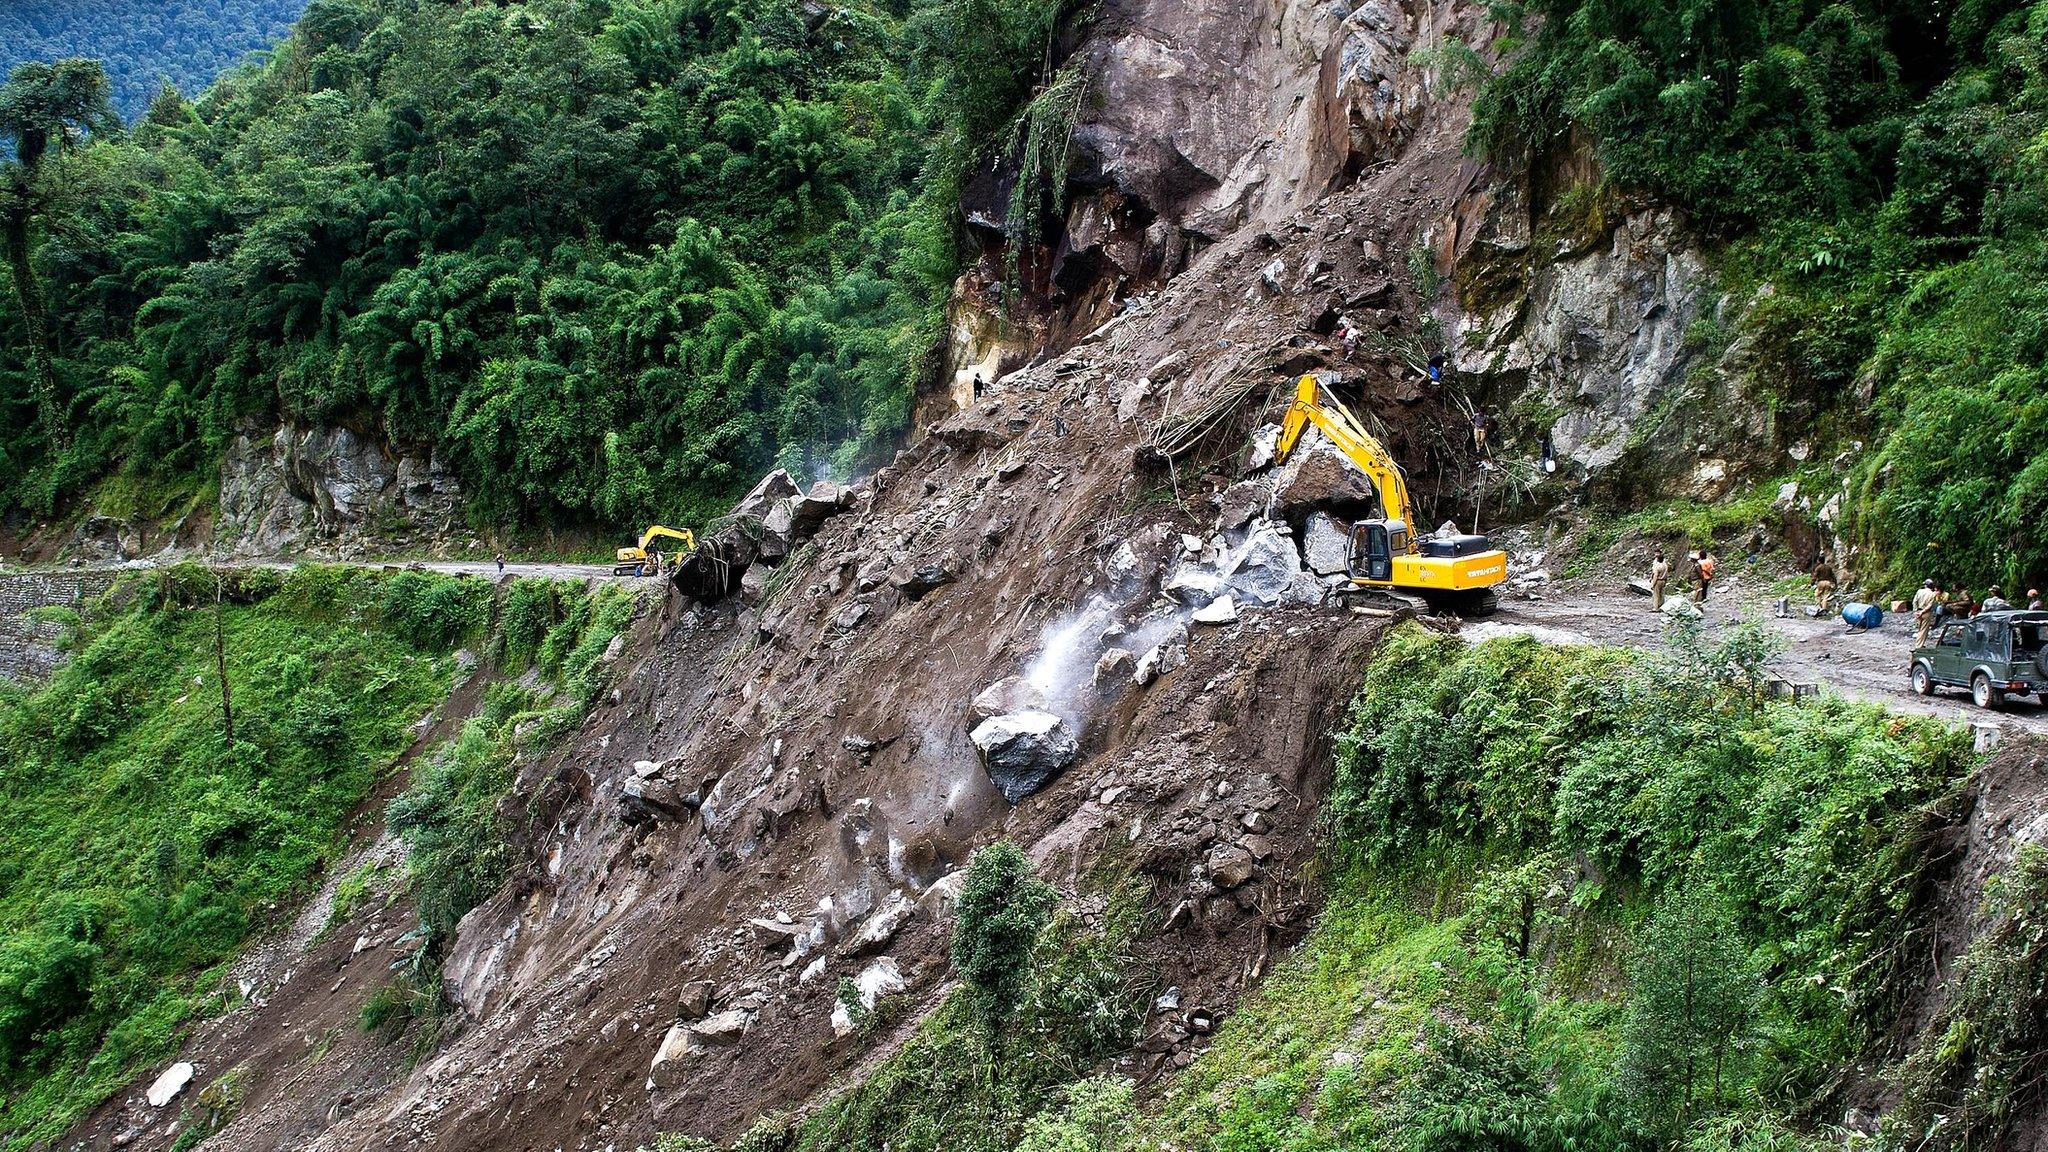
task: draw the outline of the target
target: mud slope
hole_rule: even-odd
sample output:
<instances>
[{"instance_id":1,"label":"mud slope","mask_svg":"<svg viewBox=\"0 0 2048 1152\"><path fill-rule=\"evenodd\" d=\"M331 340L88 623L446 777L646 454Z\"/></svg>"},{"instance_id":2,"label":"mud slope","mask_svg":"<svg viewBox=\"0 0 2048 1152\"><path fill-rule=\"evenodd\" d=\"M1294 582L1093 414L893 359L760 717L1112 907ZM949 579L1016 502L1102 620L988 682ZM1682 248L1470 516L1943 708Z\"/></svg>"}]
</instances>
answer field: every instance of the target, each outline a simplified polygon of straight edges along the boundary
<instances>
[{"instance_id":1,"label":"mud slope","mask_svg":"<svg viewBox=\"0 0 2048 1152\"><path fill-rule=\"evenodd\" d=\"M1419 371L1421 301L1404 262L1414 237L1477 188L1481 175L1460 153L1463 107L1435 101L1409 57L1454 31L1475 38L1480 17L1463 6L1281 7L1269 22L1246 22L1223 0L1110 4L1078 57L1102 77L1101 121L1084 125L1093 175L1175 258L1133 278L1101 262L1054 350L999 378L982 402L933 422L897 461L833 500L776 566L749 569L740 596L706 604L675 591L636 625L610 693L560 755L523 766L512 800L523 870L464 923L444 971L458 1014L444 1043L411 1070L324 1059L318 1039L336 1018L325 981L300 1004L280 993L232 1028L303 1038L302 1057L243 1069L243 1107L209 1150L628 1148L662 1130L729 1136L766 1109L796 1107L863 1056L829 1028L836 982L888 959L927 1007L946 979L946 881L980 844L1008 835L1069 890L1111 844L1149 880L1170 925L1149 955L1186 1004L1226 1009L1268 953L1304 930L1315 901L1299 879L1329 762L1322 735L1355 688L1378 623L1329 605L1298 557L1306 513L1358 502L1345 470L1323 455L1276 475L1246 448L1297 372L1330 368L1410 467L1433 520L1458 515L1455 479L1443 473L1461 418ZM996 681L1022 674L1078 737L1079 759L1044 790L1009 803L981 767L969 702ZM1222 28L1256 48L1270 88L1204 45ZM1179 128L1157 124L1150 103L1164 87L1202 95ZM1222 415L1168 464L1152 449L1205 411ZM1144 1073L1187 1059L1189 1040L1169 1033L1147 1044ZM1231 580L1237 619L1191 620L1221 579ZM1348 357L1331 334L1340 313L1377 332ZM174 1140L162 1111L125 1147L160 1149ZM103 1116L82 1141L103 1148L120 1129ZM200 1059L195 1095L227 1071ZM696 1032L671 1027L708 1011Z\"/></svg>"}]
</instances>

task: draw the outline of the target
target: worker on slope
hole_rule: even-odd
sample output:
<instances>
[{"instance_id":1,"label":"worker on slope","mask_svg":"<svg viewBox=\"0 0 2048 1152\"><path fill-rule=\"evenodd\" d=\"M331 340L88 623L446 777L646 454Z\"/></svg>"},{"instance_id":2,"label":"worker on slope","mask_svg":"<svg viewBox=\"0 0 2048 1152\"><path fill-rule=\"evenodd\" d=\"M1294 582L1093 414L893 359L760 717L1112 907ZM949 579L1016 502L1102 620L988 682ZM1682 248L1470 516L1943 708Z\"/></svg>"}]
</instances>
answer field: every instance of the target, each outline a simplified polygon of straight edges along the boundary
<instances>
[{"instance_id":1,"label":"worker on slope","mask_svg":"<svg viewBox=\"0 0 2048 1152\"><path fill-rule=\"evenodd\" d=\"M1941 600L1935 581L1931 578L1926 580L1912 599L1913 618L1915 623L1915 648L1924 647L1934 622L1935 609Z\"/></svg>"},{"instance_id":2,"label":"worker on slope","mask_svg":"<svg viewBox=\"0 0 2048 1152\"><path fill-rule=\"evenodd\" d=\"M1830 611L1836 588L1836 572L1826 556L1823 552L1812 573L1816 608L1817 612L1824 615Z\"/></svg>"},{"instance_id":3,"label":"worker on slope","mask_svg":"<svg viewBox=\"0 0 2048 1152\"><path fill-rule=\"evenodd\" d=\"M1664 602L1666 588L1671 571L1671 566L1660 547L1654 550L1649 582L1652 608L1654 612L1661 612Z\"/></svg>"},{"instance_id":4,"label":"worker on slope","mask_svg":"<svg viewBox=\"0 0 2048 1152\"><path fill-rule=\"evenodd\" d=\"M1472 431L1475 456L1485 457L1490 455L1489 444L1493 433L1497 426L1497 421L1489 409L1483 407L1476 410L1472 419Z\"/></svg>"}]
</instances>

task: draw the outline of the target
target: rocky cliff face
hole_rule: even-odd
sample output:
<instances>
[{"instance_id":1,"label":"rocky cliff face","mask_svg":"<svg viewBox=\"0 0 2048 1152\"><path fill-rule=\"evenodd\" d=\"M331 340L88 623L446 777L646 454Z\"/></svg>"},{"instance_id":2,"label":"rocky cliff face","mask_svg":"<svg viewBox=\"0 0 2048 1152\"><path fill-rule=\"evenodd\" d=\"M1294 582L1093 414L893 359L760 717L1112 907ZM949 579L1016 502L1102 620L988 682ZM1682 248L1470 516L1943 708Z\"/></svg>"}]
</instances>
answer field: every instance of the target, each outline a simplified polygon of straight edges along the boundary
<instances>
[{"instance_id":1,"label":"rocky cliff face","mask_svg":"<svg viewBox=\"0 0 2048 1152\"><path fill-rule=\"evenodd\" d=\"M400 551L422 550L460 530L461 496L459 483L435 454L406 453L345 428L282 427L245 429L231 444L222 465L218 516L212 540L212 551L238 556L346 556L369 545Z\"/></svg>"},{"instance_id":2,"label":"rocky cliff face","mask_svg":"<svg viewBox=\"0 0 2048 1152\"><path fill-rule=\"evenodd\" d=\"M1598 174L1583 166L1568 193L1582 198L1581 205L1536 208L1527 178L1500 178L1468 198L1436 228L1433 257L1448 264L1456 291L1439 312L1451 334L1451 364L1478 401L1502 407L1526 446L1547 433L1568 474L1593 486L1597 495L1620 502L1675 494L1714 500L1725 494L1745 467L1769 461L1775 433L1770 414L1741 388L1740 348L1724 347L1739 307L1722 293L1697 244L1671 210L1606 203L1587 182Z\"/></svg>"},{"instance_id":3,"label":"rocky cliff face","mask_svg":"<svg viewBox=\"0 0 2048 1152\"><path fill-rule=\"evenodd\" d=\"M1125 303L1182 273L1200 252L1233 234L1273 232L1320 205L1354 209L1305 226L1321 242L1309 269L1276 268L1274 291L1308 287L1337 246L1357 246L1390 282L1385 298L1331 302L1340 316L1389 331L1373 307L1387 304L1414 326L1392 334L1415 371L1434 352L1449 357L1458 393L1502 411L1509 435L1532 464L1548 434L1570 485L1618 497L1721 496L1744 470L1776 458L1771 415L1742 388L1738 302L1725 299L1698 241L1669 209L1623 203L1600 191L1598 165L1579 148L1535 160L1532 171L1498 171L1462 153L1471 91L1450 89L1446 70L1461 45L1487 53L1495 30L1477 4L1380 1L1267 6L1129 0L1108 4L1069 65L1086 77L1088 101L1072 132L1076 166L1067 183L1064 219L1048 222L1023 260L1026 326L995 323L1018 225L1004 214L1015 174L998 167L969 200L988 252L955 293L951 401L968 404L974 374L988 379L1063 347L1112 318Z\"/></svg>"}]
</instances>

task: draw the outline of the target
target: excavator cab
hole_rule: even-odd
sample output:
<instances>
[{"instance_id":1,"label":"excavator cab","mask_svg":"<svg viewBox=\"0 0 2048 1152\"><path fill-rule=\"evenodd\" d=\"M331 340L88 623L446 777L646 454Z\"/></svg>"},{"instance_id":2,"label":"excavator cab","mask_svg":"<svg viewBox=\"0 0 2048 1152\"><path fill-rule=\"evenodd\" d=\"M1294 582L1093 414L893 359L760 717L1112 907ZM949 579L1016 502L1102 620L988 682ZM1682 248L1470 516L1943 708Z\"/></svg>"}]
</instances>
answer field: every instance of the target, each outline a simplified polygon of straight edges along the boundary
<instances>
[{"instance_id":1,"label":"excavator cab","mask_svg":"<svg viewBox=\"0 0 2048 1152\"><path fill-rule=\"evenodd\" d=\"M1397 546L1404 547L1407 529L1400 521L1375 520L1358 522L1352 529L1349 571L1354 581L1391 582L1393 576L1393 565Z\"/></svg>"}]
</instances>

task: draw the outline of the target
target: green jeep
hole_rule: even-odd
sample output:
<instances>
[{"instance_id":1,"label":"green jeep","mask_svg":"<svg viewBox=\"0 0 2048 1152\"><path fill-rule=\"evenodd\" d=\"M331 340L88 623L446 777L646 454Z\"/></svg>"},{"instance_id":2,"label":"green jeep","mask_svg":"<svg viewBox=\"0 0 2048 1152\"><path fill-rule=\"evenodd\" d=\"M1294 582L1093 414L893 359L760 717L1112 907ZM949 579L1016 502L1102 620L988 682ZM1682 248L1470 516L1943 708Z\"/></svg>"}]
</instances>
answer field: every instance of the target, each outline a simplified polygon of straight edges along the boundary
<instances>
[{"instance_id":1,"label":"green jeep","mask_svg":"<svg viewBox=\"0 0 2048 1152\"><path fill-rule=\"evenodd\" d=\"M2046 704L2048 688L2048 611L2004 611L1981 614L1969 620L1952 620L1941 625L1932 645L1914 650L1910 672L1912 688L1918 695L1930 695L1939 687L1968 687L1977 706L1995 710L2011 695L2031 693Z\"/></svg>"}]
</instances>

